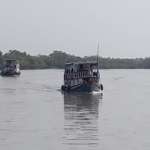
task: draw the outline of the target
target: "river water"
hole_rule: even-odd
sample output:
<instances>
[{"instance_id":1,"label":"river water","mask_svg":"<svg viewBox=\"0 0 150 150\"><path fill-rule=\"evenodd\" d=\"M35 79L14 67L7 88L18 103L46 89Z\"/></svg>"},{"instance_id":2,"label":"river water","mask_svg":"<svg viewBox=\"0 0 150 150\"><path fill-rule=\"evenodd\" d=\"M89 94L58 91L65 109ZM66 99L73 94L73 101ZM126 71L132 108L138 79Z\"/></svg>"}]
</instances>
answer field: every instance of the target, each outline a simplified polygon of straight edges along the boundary
<instances>
[{"instance_id":1,"label":"river water","mask_svg":"<svg viewBox=\"0 0 150 150\"><path fill-rule=\"evenodd\" d=\"M53 70L30 70L22 71L21 77L0 77L0 150L81 150L150 150L150 70L101 70L102 81L104 85L103 97L101 93L85 94L64 94L59 90L63 80L63 70Z\"/></svg>"}]
</instances>

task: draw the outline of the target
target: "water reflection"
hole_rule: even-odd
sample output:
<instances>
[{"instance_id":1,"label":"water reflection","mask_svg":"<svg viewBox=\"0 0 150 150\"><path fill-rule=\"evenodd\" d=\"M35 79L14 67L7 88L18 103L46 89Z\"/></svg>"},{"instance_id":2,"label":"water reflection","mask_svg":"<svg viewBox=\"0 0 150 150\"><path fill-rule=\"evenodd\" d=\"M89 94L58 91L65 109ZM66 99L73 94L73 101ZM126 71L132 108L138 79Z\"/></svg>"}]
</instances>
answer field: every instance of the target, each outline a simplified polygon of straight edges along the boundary
<instances>
[{"instance_id":1,"label":"water reflection","mask_svg":"<svg viewBox=\"0 0 150 150\"><path fill-rule=\"evenodd\" d=\"M77 95L64 94L64 120L65 118L64 125L64 132L65 130L64 137L64 144L68 145L85 146L95 146L99 143L98 128L99 107L99 103L100 104L102 100L102 96L100 94L94 95L89 94Z\"/></svg>"}]
</instances>

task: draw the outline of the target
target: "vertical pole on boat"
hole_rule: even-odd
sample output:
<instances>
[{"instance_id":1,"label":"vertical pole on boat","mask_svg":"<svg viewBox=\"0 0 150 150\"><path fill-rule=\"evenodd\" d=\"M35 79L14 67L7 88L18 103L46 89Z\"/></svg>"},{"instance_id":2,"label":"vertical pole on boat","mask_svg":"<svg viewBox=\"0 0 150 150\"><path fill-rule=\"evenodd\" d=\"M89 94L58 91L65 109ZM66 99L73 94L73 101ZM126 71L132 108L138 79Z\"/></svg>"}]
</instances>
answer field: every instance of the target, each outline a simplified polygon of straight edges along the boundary
<instances>
[{"instance_id":1,"label":"vertical pole on boat","mask_svg":"<svg viewBox=\"0 0 150 150\"><path fill-rule=\"evenodd\" d=\"M103 92L103 84L102 86L101 78L99 72L99 66L100 68L99 63L99 49L101 48L102 50L102 43L101 41L101 46L100 48L99 43L98 41L97 52L97 64L98 62L97 72L99 75L100 88Z\"/></svg>"},{"instance_id":2,"label":"vertical pole on boat","mask_svg":"<svg viewBox=\"0 0 150 150\"><path fill-rule=\"evenodd\" d=\"M99 72L99 42L98 40L97 51L97 72Z\"/></svg>"}]
</instances>

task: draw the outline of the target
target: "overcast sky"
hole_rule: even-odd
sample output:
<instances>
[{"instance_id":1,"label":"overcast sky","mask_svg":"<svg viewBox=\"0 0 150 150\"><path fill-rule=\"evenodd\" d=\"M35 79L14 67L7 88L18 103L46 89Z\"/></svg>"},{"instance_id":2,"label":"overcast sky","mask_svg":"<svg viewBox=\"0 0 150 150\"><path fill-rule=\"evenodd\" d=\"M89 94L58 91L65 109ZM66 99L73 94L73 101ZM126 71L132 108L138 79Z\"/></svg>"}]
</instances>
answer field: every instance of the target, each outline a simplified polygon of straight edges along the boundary
<instances>
[{"instance_id":1,"label":"overcast sky","mask_svg":"<svg viewBox=\"0 0 150 150\"><path fill-rule=\"evenodd\" d=\"M119 57L145 57L150 56L150 2L147 0L0 0L0 48L4 53L10 49L17 49L22 51L26 51L31 54L48 54L55 50L62 50L69 53L81 56L88 55L95 55L98 40L103 42L100 56Z\"/></svg>"}]
</instances>

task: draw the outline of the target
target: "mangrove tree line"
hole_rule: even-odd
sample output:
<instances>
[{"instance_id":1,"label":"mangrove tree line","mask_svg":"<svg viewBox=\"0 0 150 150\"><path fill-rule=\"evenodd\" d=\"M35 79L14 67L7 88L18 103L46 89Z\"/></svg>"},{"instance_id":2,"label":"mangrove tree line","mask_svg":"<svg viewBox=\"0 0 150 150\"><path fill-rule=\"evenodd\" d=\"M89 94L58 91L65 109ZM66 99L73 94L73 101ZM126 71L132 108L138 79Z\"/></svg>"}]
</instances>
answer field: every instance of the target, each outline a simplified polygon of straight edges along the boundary
<instances>
[{"instance_id":1,"label":"mangrove tree line","mask_svg":"<svg viewBox=\"0 0 150 150\"><path fill-rule=\"evenodd\" d=\"M65 64L65 63L69 62L88 61L96 61L96 57L98 56L88 56L82 57L71 55L61 51L54 51L48 55L44 55L32 56L28 54L25 52L21 52L17 50L10 50L10 51L6 53L2 53L2 51L0 51L0 64L2 65L5 59L14 59L18 60L21 66L21 69L39 69L58 68L64 68ZM137 58L133 59L125 58L103 58L103 57L99 59L100 63L100 68L105 69L150 69L150 57L144 58Z\"/></svg>"}]
</instances>

